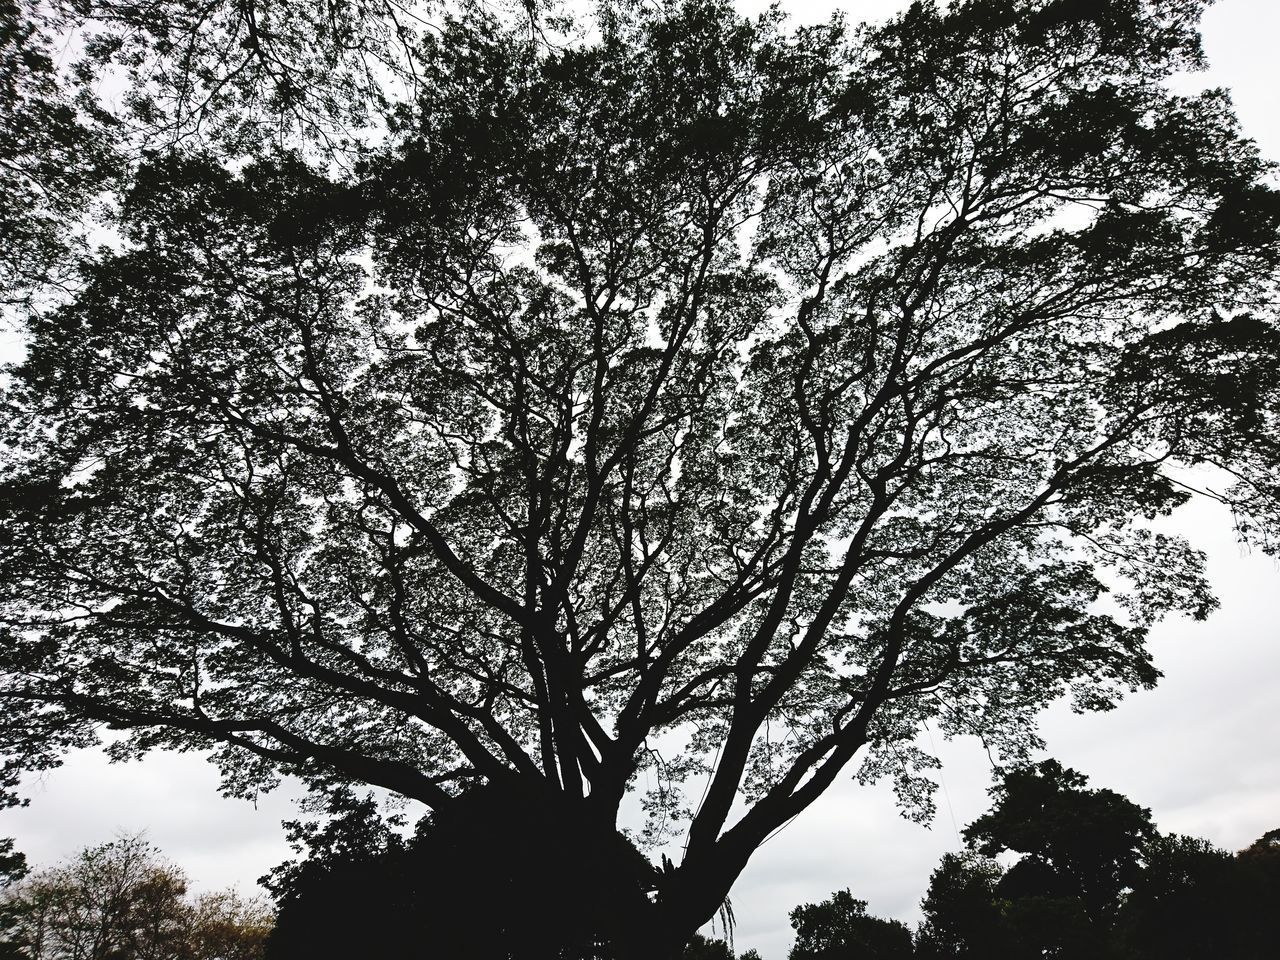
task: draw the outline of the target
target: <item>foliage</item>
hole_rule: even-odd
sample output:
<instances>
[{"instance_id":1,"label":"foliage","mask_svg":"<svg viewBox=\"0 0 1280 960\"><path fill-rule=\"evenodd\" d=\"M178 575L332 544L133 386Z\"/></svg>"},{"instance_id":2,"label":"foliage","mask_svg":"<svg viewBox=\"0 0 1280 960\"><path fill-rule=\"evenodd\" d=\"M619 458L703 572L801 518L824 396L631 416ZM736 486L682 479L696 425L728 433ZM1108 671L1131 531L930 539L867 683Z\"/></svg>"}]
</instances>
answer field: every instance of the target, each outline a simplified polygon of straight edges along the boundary
<instances>
[{"instance_id":1,"label":"foliage","mask_svg":"<svg viewBox=\"0 0 1280 960\"><path fill-rule=\"evenodd\" d=\"M77 228L92 197L107 184L117 159L108 145L114 128L110 117L89 100L75 98L58 75L54 60L53 33L65 23L50 15L46 6L22 0L0 0L0 194L6 199L0 207L0 305L23 302L46 287L70 282L72 253L83 241L83 231Z\"/></svg>"},{"instance_id":2,"label":"foliage","mask_svg":"<svg viewBox=\"0 0 1280 960\"><path fill-rule=\"evenodd\" d=\"M983 960L987 958L1008 956L1010 952L1009 933L1004 925L997 888L1004 871L995 860L970 851L946 854L931 876L927 893L921 904L923 918L916 937L916 956L922 960Z\"/></svg>"},{"instance_id":3,"label":"foliage","mask_svg":"<svg viewBox=\"0 0 1280 960\"><path fill-rule=\"evenodd\" d=\"M319 143L332 152L353 153L377 132L396 101L412 94L415 87L414 62L415 49L440 4L379 0L354 6L337 0L213 0L197 4L176 0L99 0L90 6L62 0L55 4L82 34L85 70L91 77L114 72L128 84L120 117L129 134L150 147L193 142L215 143L229 153L253 152L282 144Z\"/></svg>"},{"instance_id":4,"label":"foliage","mask_svg":"<svg viewBox=\"0 0 1280 960\"><path fill-rule=\"evenodd\" d=\"M231 793L253 794L294 773L324 795L361 782L384 787L468 824L465 797L483 796L494 821L550 834L516 855L520 877L559 850L580 884L625 905L637 954L670 957L711 917L756 847L854 763L861 778L893 777L909 814L929 815L932 759L915 742L925 720L949 735L976 733L1015 760L1037 744L1030 718L1058 696L1097 710L1158 676L1143 645L1147 625L1170 611L1203 616L1214 606L1198 550L1149 526L1188 498L1176 470L1203 462L1231 469L1241 532L1270 550L1278 509L1280 338L1274 322L1280 201L1222 92L1177 97L1162 80L1200 62L1197 0L919 2L883 28L786 27L778 11L744 20L718 0L604 6L595 17L560 23L469 8L408 36L393 5L110 2L96 5L78 75L83 96L109 68L131 85L118 121L144 142L104 208L112 243L79 259L72 289L24 309L27 358L10 370L0 405L0 704L0 744L19 766L44 767L102 723L131 732L110 750L212 749ZM616 831L619 808L635 792L650 815L642 842L685 838L681 863L642 871Z\"/></svg>"},{"instance_id":5,"label":"foliage","mask_svg":"<svg viewBox=\"0 0 1280 960\"><path fill-rule=\"evenodd\" d=\"M699 933L695 933L684 950L683 960L735 960L733 952L726 940L708 938Z\"/></svg>"},{"instance_id":6,"label":"foliage","mask_svg":"<svg viewBox=\"0 0 1280 960\"><path fill-rule=\"evenodd\" d=\"M14 849L14 842L12 838L5 838L0 841L0 890L6 889L14 883L22 879L28 871L26 859L24 854Z\"/></svg>"},{"instance_id":7,"label":"foliage","mask_svg":"<svg viewBox=\"0 0 1280 960\"><path fill-rule=\"evenodd\" d=\"M290 825L295 847L305 858L279 867L263 880L276 898L280 912L266 949L269 960L301 960L319 955L394 955L408 944L428 944L440 957L465 956L485 960L517 960L529 956L575 960L614 957L614 942L628 935L636 920L626 912L644 909L646 891L653 889L653 868L629 845L617 855L630 857L630 889L621 889L597 851L565 849L560 838L571 835L552 821L550 812L528 819L507 819L483 790L447 812L424 818L408 838L382 819L373 800L342 793L332 801L328 822ZM547 916L565 914L560 924L547 924ZM721 941L708 941L699 947L713 951Z\"/></svg>"},{"instance_id":8,"label":"foliage","mask_svg":"<svg viewBox=\"0 0 1280 960\"><path fill-rule=\"evenodd\" d=\"M1029 897L1078 898L1089 920L1101 924L1111 919L1122 890L1132 886L1139 871L1144 845L1156 836L1149 812L1109 789L1085 790L1087 778L1051 759L1034 766L1008 770L993 790L994 806L965 829L964 837L979 853L991 857L1008 850L1023 855L999 880L999 892L1010 898Z\"/></svg>"},{"instance_id":9,"label":"foliage","mask_svg":"<svg viewBox=\"0 0 1280 960\"><path fill-rule=\"evenodd\" d=\"M822 903L801 905L793 909L790 916L797 937L787 957L791 960L907 960L913 956L912 936L903 923L882 919L866 914L866 901L854 899L849 890L841 890Z\"/></svg>"},{"instance_id":10,"label":"foliage","mask_svg":"<svg viewBox=\"0 0 1280 960\"><path fill-rule=\"evenodd\" d=\"M230 892L205 895L192 902L185 899L188 884L182 873L161 860L156 850L139 837L128 837L85 850L69 864L33 873L3 890L1 903L10 920L3 947L12 957L34 960L261 960L263 946L272 916L259 905Z\"/></svg>"},{"instance_id":11,"label":"foliage","mask_svg":"<svg viewBox=\"0 0 1280 960\"><path fill-rule=\"evenodd\" d=\"M931 879L916 940L918 960L975 960L988 957L1016 960L1038 958L1136 960L1261 960L1273 952L1272 919L1280 894L1280 873L1259 867L1257 857L1268 858L1267 836L1235 857L1200 839L1155 833L1147 811L1109 790L1088 790L1083 776L1050 760L1038 765L1007 770L993 790L993 809L965 829L969 852L946 855ZM1020 852L1021 858L1005 868L991 856Z\"/></svg>"},{"instance_id":12,"label":"foliage","mask_svg":"<svg viewBox=\"0 0 1280 960\"><path fill-rule=\"evenodd\" d=\"M0 839L0 960L20 960L21 955L16 940L17 926L19 922L19 914L6 892L14 883L21 880L28 872L25 855L15 850L13 838Z\"/></svg>"}]
</instances>

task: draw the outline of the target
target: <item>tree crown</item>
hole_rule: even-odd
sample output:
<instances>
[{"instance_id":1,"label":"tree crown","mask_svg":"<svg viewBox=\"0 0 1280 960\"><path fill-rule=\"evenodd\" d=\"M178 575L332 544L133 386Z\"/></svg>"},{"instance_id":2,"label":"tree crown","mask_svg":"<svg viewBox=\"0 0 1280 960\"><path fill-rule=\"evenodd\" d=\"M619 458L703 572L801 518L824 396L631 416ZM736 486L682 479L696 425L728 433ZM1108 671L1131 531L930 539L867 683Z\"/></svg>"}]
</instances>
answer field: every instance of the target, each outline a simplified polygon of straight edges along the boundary
<instances>
[{"instance_id":1,"label":"tree crown","mask_svg":"<svg viewBox=\"0 0 1280 960\"><path fill-rule=\"evenodd\" d=\"M895 776L906 807L927 816L931 758L914 744L921 723L980 736L1014 757L1036 742L1028 719L1063 693L1092 710L1157 679L1142 639L1156 617L1212 609L1201 553L1150 523L1188 499L1176 469L1206 462L1232 471L1241 531L1269 549L1274 519L1279 335L1273 324L1280 201L1221 91L1177 97L1162 85L1171 70L1199 63L1198 0L1134 0L1101 6L1053 0L970 0L949 6L921 2L876 31L829 24L787 30L777 11L749 21L717 1L603 9L580 39L562 44L479 11L447 18L412 44L415 94L388 115L386 137L345 169L315 145L282 148L211 132L145 154L129 172L113 218L119 242L78 263L81 285L59 305L28 313L26 360L10 368L3 398L2 514L4 743L27 766L46 764L101 722L133 732L111 750L214 748L232 792L252 793L293 772L321 790L367 781L439 808L480 782L524 803L571 803L610 830L624 796L648 782L649 840L688 823L684 865L665 881L712 911L752 850L862 755L861 777Z\"/></svg>"}]
</instances>

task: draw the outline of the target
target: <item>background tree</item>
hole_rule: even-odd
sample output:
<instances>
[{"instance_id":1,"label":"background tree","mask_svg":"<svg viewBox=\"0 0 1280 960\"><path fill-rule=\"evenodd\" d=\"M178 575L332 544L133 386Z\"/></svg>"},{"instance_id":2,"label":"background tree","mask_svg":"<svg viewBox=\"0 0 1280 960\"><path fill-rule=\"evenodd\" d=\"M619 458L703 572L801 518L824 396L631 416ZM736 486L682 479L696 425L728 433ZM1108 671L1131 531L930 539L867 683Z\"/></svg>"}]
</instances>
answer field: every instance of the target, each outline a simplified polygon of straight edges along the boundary
<instances>
[{"instance_id":1,"label":"background tree","mask_svg":"<svg viewBox=\"0 0 1280 960\"><path fill-rule=\"evenodd\" d=\"M260 880L277 901L277 919L266 944L266 956L274 960L321 956L330 950L334 956L392 956L406 944L424 944L430 924L430 909L419 894L420 886L428 881L424 871L413 870L406 845L400 833L380 816L375 802L345 793L331 799L325 824L297 822L286 825L295 850L306 855L297 861L281 865Z\"/></svg>"},{"instance_id":2,"label":"background tree","mask_svg":"<svg viewBox=\"0 0 1280 960\"><path fill-rule=\"evenodd\" d=\"M139 837L128 837L85 850L69 864L33 873L3 890L3 906L10 919L5 945L13 956L31 960L259 960L272 915L259 905L231 893L209 894L191 903L186 900L187 881L180 871L162 861L157 850Z\"/></svg>"},{"instance_id":3,"label":"background tree","mask_svg":"<svg viewBox=\"0 0 1280 960\"><path fill-rule=\"evenodd\" d=\"M788 955L789 960L906 960L914 955L912 940L909 930L901 922L883 919L867 914L865 901L854 899L849 890L842 890L821 903L797 906L789 915L797 937Z\"/></svg>"},{"instance_id":4,"label":"background tree","mask_svg":"<svg viewBox=\"0 0 1280 960\"><path fill-rule=\"evenodd\" d=\"M945 854L930 878L928 890L921 904L923 918L915 940L917 957L921 960L981 960L998 957L1011 957L1013 949L996 889L1005 872L994 859L968 851Z\"/></svg>"},{"instance_id":5,"label":"background tree","mask_svg":"<svg viewBox=\"0 0 1280 960\"><path fill-rule=\"evenodd\" d=\"M0 960L17 960L21 955L17 939L18 915L7 892L12 885L26 876L28 870L25 855L15 850L12 838L0 839Z\"/></svg>"},{"instance_id":6,"label":"background tree","mask_svg":"<svg viewBox=\"0 0 1280 960\"><path fill-rule=\"evenodd\" d=\"M1119 905L1121 892L1131 887L1140 873L1144 848L1157 835L1148 810L1107 789L1086 789L1087 778L1051 759L1030 767L1015 768L1004 773L993 789L993 808L964 829L964 837L978 853L991 857L1010 851L1022 856L1004 872L997 885L999 894L1010 899L1031 897L1078 900L1088 920L1100 930L1107 928Z\"/></svg>"},{"instance_id":7,"label":"background tree","mask_svg":"<svg viewBox=\"0 0 1280 960\"><path fill-rule=\"evenodd\" d=\"M1234 856L1201 839L1156 833L1146 810L1109 790L1085 790L1086 778L1050 759L1037 765L1007 770L993 789L993 808L963 831L971 850L945 856L931 878L916 943L920 960L961 960L990 956L1016 960L1047 957L1131 960L1191 958L1258 960L1273 951L1272 918L1280 889L1256 858L1268 858L1270 834ZM1006 868L991 857L1011 853L1022 855Z\"/></svg>"},{"instance_id":8,"label":"background tree","mask_svg":"<svg viewBox=\"0 0 1280 960\"><path fill-rule=\"evenodd\" d=\"M734 953L726 940L722 939L708 938L697 932L690 940L683 953L683 960L734 960Z\"/></svg>"},{"instance_id":9,"label":"background tree","mask_svg":"<svg viewBox=\"0 0 1280 960\"><path fill-rule=\"evenodd\" d=\"M133 836L88 849L67 865L35 873L6 893L11 907L18 919L16 939L31 958L103 960L131 957L159 960L180 954L185 935L184 898L187 883L178 871L160 861L156 850L140 838Z\"/></svg>"},{"instance_id":10,"label":"background tree","mask_svg":"<svg viewBox=\"0 0 1280 960\"><path fill-rule=\"evenodd\" d=\"M950 957L995 955L1013 958L1086 958L1107 956L1113 945L1113 925L1125 891L1135 884L1142 870L1144 849L1157 836L1148 811L1108 789L1086 789L1087 778L1051 759L1035 765L1006 769L992 789L993 807L966 828L963 835L975 855L946 859L934 876L923 904L925 919L919 939L938 955ZM1013 852L1020 857L1003 869L992 858Z\"/></svg>"},{"instance_id":11,"label":"background tree","mask_svg":"<svg viewBox=\"0 0 1280 960\"><path fill-rule=\"evenodd\" d=\"M260 6L217 5L195 79L258 77L235 97L207 99L206 137L179 138L131 166L112 210L116 244L85 258L63 303L26 311L27 354L4 388L0 513L3 745L23 766L47 765L103 723L132 732L111 751L212 748L231 792L254 793L292 772L322 793L365 782L426 803L442 821L501 824L512 876L535 877L553 856L577 871L575 891L609 898L636 956L672 958L719 906L755 848L859 758L861 778L894 777L908 811L928 816L931 759L914 742L924 720L1019 756L1036 743L1028 720L1062 694L1093 710L1157 678L1143 645L1147 625L1171 610L1203 617L1213 604L1198 551L1148 525L1186 500L1179 467L1215 463L1239 480L1226 494L1245 536L1269 548L1277 512L1277 197L1222 93L1180 98L1162 84L1171 71L1199 65L1198 0L970 0L945 7L921 2L882 29L784 28L776 11L749 22L717 2L607 7L557 38L471 10L406 44L415 82L376 149L327 148L325 135L236 136L248 99L321 78L313 60L349 34L313 13L274 23L271 48L247 33ZM201 23L194 6L109 4L86 64L119 63L158 128L183 129L192 84L170 68L183 44L145 45L171 13ZM646 776L650 842L685 833L679 864L642 866L617 832L619 807ZM579 903L543 903L543 926L568 925ZM291 86L275 85L268 48L282 51Z\"/></svg>"},{"instance_id":12,"label":"background tree","mask_svg":"<svg viewBox=\"0 0 1280 960\"><path fill-rule=\"evenodd\" d=\"M258 899L244 898L234 891L219 891L198 896L190 907L186 954L193 960L264 960L266 943L274 925L274 914Z\"/></svg>"},{"instance_id":13,"label":"background tree","mask_svg":"<svg viewBox=\"0 0 1280 960\"><path fill-rule=\"evenodd\" d=\"M1231 960L1261 960L1275 952L1274 915L1280 900L1280 887L1257 868L1251 852L1267 842L1265 837L1252 847L1234 856L1201 839L1170 834L1153 839L1144 848L1144 868L1135 880L1117 922L1117 937L1127 955L1142 960L1161 958L1176 960L1213 956Z\"/></svg>"}]
</instances>

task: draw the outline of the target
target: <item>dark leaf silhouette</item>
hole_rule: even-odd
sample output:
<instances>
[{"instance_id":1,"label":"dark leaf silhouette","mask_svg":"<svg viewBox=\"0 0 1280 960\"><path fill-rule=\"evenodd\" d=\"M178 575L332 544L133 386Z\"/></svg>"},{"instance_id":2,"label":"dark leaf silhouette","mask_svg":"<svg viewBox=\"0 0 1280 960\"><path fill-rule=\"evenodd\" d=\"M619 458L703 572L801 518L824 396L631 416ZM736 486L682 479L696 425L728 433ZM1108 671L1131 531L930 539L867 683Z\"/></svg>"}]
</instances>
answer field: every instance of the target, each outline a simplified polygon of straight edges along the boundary
<instances>
[{"instance_id":1,"label":"dark leaf silhouette","mask_svg":"<svg viewBox=\"0 0 1280 960\"><path fill-rule=\"evenodd\" d=\"M788 955L789 960L910 960L914 953L910 931L900 922L883 919L867 914L865 901L854 899L848 890L842 890L823 903L798 906L791 913L791 922L796 934L796 939Z\"/></svg>"},{"instance_id":2,"label":"dark leaf silhouette","mask_svg":"<svg viewBox=\"0 0 1280 960\"><path fill-rule=\"evenodd\" d=\"M969 851L946 855L931 878L915 946L918 960L973 960L995 956L1007 960L1110 958L1114 960L1208 960L1261 960L1275 952L1272 917L1279 892L1272 833L1234 856L1201 839L1156 833L1147 811L1111 790L1086 788L1086 778L1050 759L1037 765L1006 770L993 790L994 807L965 830ZM992 858L1020 854L1007 868Z\"/></svg>"}]
</instances>

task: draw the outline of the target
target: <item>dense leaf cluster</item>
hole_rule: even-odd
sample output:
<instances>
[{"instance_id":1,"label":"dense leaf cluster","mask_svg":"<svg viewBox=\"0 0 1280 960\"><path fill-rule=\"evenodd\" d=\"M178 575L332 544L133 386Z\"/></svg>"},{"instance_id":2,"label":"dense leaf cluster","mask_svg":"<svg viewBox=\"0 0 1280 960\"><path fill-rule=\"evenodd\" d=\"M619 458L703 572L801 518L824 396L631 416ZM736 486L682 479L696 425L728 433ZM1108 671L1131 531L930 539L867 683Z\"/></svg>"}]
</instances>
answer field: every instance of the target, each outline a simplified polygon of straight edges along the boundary
<instances>
[{"instance_id":1,"label":"dense leaf cluster","mask_svg":"<svg viewBox=\"0 0 1280 960\"><path fill-rule=\"evenodd\" d=\"M423 818L410 835L397 830L401 822L384 820L375 801L345 792L332 798L326 821L289 824L295 849L306 856L280 866L262 880L278 902L278 918L266 946L266 960L305 960L316 957L419 955L514 960L536 957L552 960L613 960L634 930L656 884L654 867L621 836L610 837L604 849L565 846L566 829L553 823L554 810L510 812L490 790L478 790L449 810Z\"/></svg>"},{"instance_id":2,"label":"dense leaf cluster","mask_svg":"<svg viewBox=\"0 0 1280 960\"><path fill-rule=\"evenodd\" d=\"M790 914L795 940L788 954L788 960L843 960L857 958L880 960L909 960L914 955L911 933L902 922L881 919L866 913L867 902L853 898L849 890L835 892L826 902L798 906Z\"/></svg>"},{"instance_id":3,"label":"dense leaf cluster","mask_svg":"<svg viewBox=\"0 0 1280 960\"><path fill-rule=\"evenodd\" d=\"M0 2L0 195L5 196L0 212L0 307L18 304L74 281L74 253L82 252L85 223L79 223L91 201L113 181L118 159L108 140L115 133L115 120L92 99L77 96L68 78L58 73L56 34L67 25L42 5L19 0Z\"/></svg>"}]
</instances>

